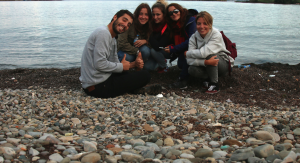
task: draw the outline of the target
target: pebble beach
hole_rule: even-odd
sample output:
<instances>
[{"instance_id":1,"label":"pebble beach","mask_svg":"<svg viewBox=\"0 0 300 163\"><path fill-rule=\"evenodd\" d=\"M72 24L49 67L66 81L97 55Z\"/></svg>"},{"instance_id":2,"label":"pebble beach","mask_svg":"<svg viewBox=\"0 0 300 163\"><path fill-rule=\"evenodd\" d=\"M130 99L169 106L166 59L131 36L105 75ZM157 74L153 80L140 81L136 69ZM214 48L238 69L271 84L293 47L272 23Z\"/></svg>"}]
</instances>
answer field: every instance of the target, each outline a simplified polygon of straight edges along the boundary
<instances>
[{"instance_id":1,"label":"pebble beach","mask_svg":"<svg viewBox=\"0 0 300 163\"><path fill-rule=\"evenodd\" d=\"M63 87L46 89L36 86L32 86L27 89L0 89L0 162L8 163L12 162L63 163L99 163L103 162L110 163L135 162L152 163L188 163L209 162L213 163L236 162L246 163L293 162L300 162L300 110L298 106L286 106L278 105L276 110L270 110L259 107L240 104L235 104L231 102L218 102L178 96L174 92L166 94L162 97L147 95L132 95L128 94L114 98L103 99L86 96L82 90L70 90Z\"/></svg>"}]
</instances>

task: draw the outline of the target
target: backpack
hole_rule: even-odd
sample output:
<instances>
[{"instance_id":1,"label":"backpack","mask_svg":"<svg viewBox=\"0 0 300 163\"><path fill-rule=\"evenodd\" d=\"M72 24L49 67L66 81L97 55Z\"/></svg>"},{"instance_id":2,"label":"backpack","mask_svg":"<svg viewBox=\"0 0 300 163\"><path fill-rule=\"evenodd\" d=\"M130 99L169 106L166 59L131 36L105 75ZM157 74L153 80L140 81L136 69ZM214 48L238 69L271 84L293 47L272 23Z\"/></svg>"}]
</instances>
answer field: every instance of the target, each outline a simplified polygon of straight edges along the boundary
<instances>
[{"instance_id":1,"label":"backpack","mask_svg":"<svg viewBox=\"0 0 300 163\"><path fill-rule=\"evenodd\" d=\"M237 54L236 43L232 43L230 39L226 36L225 35L223 31L220 31L220 32L222 35L223 40L225 44L226 48L230 53L226 53L227 55L231 57L235 60L235 59L237 56ZM228 68L229 72L229 76L231 76L231 70L232 72L231 63L229 60L229 66Z\"/></svg>"},{"instance_id":2,"label":"backpack","mask_svg":"<svg viewBox=\"0 0 300 163\"><path fill-rule=\"evenodd\" d=\"M229 53L226 54L232 57L234 60L237 56L237 54L236 43L232 43L231 40L226 37L223 31L220 31L221 35L222 33L223 40L225 44L227 50L230 51L230 55Z\"/></svg>"},{"instance_id":3,"label":"backpack","mask_svg":"<svg viewBox=\"0 0 300 163\"><path fill-rule=\"evenodd\" d=\"M196 17L198 13L199 12L195 9L188 9L188 14L196 18Z\"/></svg>"}]
</instances>

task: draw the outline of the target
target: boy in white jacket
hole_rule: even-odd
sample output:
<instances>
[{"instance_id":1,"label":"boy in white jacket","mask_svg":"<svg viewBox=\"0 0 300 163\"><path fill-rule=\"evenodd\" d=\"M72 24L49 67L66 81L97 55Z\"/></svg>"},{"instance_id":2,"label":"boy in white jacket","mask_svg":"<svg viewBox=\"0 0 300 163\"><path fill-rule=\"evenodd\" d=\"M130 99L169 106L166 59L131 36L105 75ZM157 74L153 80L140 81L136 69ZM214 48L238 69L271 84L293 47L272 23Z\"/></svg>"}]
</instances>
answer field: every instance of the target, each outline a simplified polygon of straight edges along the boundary
<instances>
[{"instance_id":1,"label":"boy in white jacket","mask_svg":"<svg viewBox=\"0 0 300 163\"><path fill-rule=\"evenodd\" d=\"M190 37L189 42L189 49L185 53L186 58L189 65L190 65L189 70L189 74L196 77L200 78L205 79L204 85L207 89L206 93L213 94L219 92L218 77L228 73L229 60L233 66L234 59L227 55L226 53L230 53L226 48L226 47L221 34L217 29L212 27L213 19L211 15L207 11L202 11L197 15L196 19L197 31Z\"/></svg>"}]
</instances>

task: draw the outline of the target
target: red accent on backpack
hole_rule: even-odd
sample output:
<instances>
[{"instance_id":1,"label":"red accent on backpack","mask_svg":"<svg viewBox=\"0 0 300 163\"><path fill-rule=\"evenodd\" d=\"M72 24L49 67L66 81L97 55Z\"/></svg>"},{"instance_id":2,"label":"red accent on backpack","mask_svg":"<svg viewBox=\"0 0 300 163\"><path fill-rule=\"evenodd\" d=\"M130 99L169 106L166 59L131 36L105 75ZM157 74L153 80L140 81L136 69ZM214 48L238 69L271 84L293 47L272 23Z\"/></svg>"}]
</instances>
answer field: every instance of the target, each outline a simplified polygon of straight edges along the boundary
<instances>
[{"instance_id":1,"label":"red accent on backpack","mask_svg":"<svg viewBox=\"0 0 300 163\"><path fill-rule=\"evenodd\" d=\"M223 31L220 31L221 35L222 33L223 40L225 44L226 48L230 53L225 53L234 59L234 61L237 56L237 53L236 44L231 42L231 40L226 36L225 35ZM231 75L231 70L232 72L231 63L229 60L229 65L228 70L230 77Z\"/></svg>"},{"instance_id":2,"label":"red accent on backpack","mask_svg":"<svg viewBox=\"0 0 300 163\"><path fill-rule=\"evenodd\" d=\"M237 56L237 53L236 44L231 42L231 40L227 38L227 35L226 37L223 31L220 31L221 35L222 33L223 40L225 44L227 50L230 51L231 54L227 53L227 55L231 56L234 60Z\"/></svg>"}]
</instances>

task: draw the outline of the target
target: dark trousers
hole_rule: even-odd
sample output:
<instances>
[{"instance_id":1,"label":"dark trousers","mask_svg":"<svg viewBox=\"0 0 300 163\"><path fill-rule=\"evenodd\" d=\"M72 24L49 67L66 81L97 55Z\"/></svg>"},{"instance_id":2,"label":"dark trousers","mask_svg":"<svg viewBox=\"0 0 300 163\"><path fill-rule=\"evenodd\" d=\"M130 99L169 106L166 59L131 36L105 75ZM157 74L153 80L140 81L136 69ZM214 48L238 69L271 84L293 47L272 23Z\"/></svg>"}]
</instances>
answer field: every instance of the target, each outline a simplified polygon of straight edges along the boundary
<instances>
[{"instance_id":1,"label":"dark trousers","mask_svg":"<svg viewBox=\"0 0 300 163\"><path fill-rule=\"evenodd\" d=\"M112 75L105 81L99 84L95 85L95 89L91 90L92 89L84 89L85 93L88 95L93 96L99 98L110 98L118 96L127 93L131 93L135 90L139 89L143 87L148 83L150 82L151 76L149 72L145 70L141 70L141 71L128 72L116 73L112 73Z\"/></svg>"},{"instance_id":2,"label":"dark trousers","mask_svg":"<svg viewBox=\"0 0 300 163\"><path fill-rule=\"evenodd\" d=\"M178 66L181 70L181 72L179 78L180 80L184 80L188 79L189 75L188 71L189 65L188 66L187 61L184 55L185 54L181 54L178 56L178 60L177 64Z\"/></svg>"}]
</instances>

